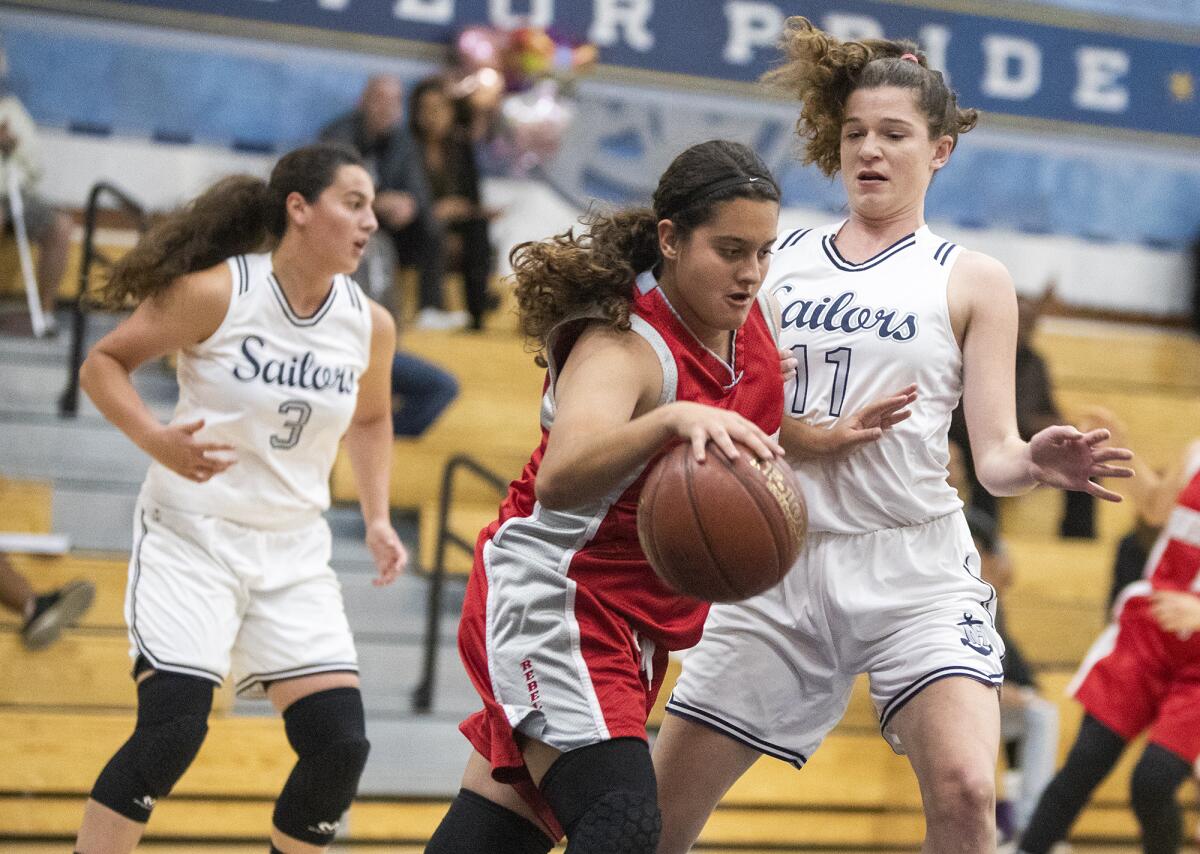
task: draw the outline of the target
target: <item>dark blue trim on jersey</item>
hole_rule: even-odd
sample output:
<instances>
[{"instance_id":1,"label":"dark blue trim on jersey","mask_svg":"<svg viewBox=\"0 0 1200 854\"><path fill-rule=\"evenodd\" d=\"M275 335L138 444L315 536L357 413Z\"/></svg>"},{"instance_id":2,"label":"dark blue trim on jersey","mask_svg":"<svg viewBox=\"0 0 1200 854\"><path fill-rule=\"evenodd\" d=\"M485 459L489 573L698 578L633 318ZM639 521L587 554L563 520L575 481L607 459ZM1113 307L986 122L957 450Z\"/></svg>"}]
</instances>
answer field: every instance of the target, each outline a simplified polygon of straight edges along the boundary
<instances>
[{"instance_id":1,"label":"dark blue trim on jersey","mask_svg":"<svg viewBox=\"0 0 1200 854\"><path fill-rule=\"evenodd\" d=\"M249 291L250 282L249 280L248 263L244 255L238 255L235 259L239 272L240 278L237 291L239 295L243 295Z\"/></svg>"},{"instance_id":2,"label":"dark blue trim on jersey","mask_svg":"<svg viewBox=\"0 0 1200 854\"><path fill-rule=\"evenodd\" d=\"M949 241L944 241L938 248L935 252L933 256L934 260L936 261L940 260L940 256L943 251L946 247L951 245Z\"/></svg>"},{"instance_id":3,"label":"dark blue trim on jersey","mask_svg":"<svg viewBox=\"0 0 1200 854\"><path fill-rule=\"evenodd\" d=\"M848 272L857 272L866 270L878 265L898 253L916 244L915 233L910 233L875 255L858 264L851 263L842 257L836 246L833 235L826 235L822 240L822 245L829 260L840 270Z\"/></svg>"},{"instance_id":4,"label":"dark blue trim on jersey","mask_svg":"<svg viewBox=\"0 0 1200 854\"><path fill-rule=\"evenodd\" d=\"M946 261L957 245L952 243L947 243L940 247L938 251L934 256L935 260L938 260L941 266L945 266ZM942 247L947 247L944 253L940 259L938 259L938 254L942 252Z\"/></svg>"},{"instance_id":5,"label":"dark blue trim on jersey","mask_svg":"<svg viewBox=\"0 0 1200 854\"><path fill-rule=\"evenodd\" d=\"M358 286L351 277L343 275L342 278L343 283L347 290L349 298L353 306L361 312L362 310L362 302L359 297L358 292Z\"/></svg>"},{"instance_id":6,"label":"dark blue trim on jersey","mask_svg":"<svg viewBox=\"0 0 1200 854\"><path fill-rule=\"evenodd\" d=\"M900 692L885 706L880 722L880 728L882 733L892 718L911 700L930 685L945 678L957 677L965 677L992 687L1000 687L1003 681L1003 673L991 674L963 665L951 665L930 672L921 677Z\"/></svg>"},{"instance_id":7,"label":"dark blue trim on jersey","mask_svg":"<svg viewBox=\"0 0 1200 854\"><path fill-rule=\"evenodd\" d=\"M337 289L336 283L332 284L321 306L311 315L304 317L297 315L290 305L283 290L273 271L268 277L272 287L272 291L285 316L293 325L301 327L310 327L316 325L328 312L335 301Z\"/></svg>"},{"instance_id":8,"label":"dark blue trim on jersey","mask_svg":"<svg viewBox=\"0 0 1200 854\"><path fill-rule=\"evenodd\" d=\"M778 251L794 246L805 236L813 230L811 228L807 229L802 228L794 231L787 236L784 240L780 242L776 249Z\"/></svg>"},{"instance_id":9,"label":"dark blue trim on jersey","mask_svg":"<svg viewBox=\"0 0 1200 854\"><path fill-rule=\"evenodd\" d=\"M164 661L151 653L143 640L137 627L137 588L141 573L141 548L148 531L145 519L145 509L141 508L139 518L141 533L133 557L133 574L130 593L130 631L139 653L154 669L202 678L213 681L219 686L224 680L223 676L200 667Z\"/></svg>"},{"instance_id":10,"label":"dark blue trim on jersey","mask_svg":"<svg viewBox=\"0 0 1200 854\"><path fill-rule=\"evenodd\" d=\"M727 721L711 713L679 701L672 695L666 705L666 711L717 731L759 752L788 763L799 769L807 762L807 757L799 753L766 741Z\"/></svg>"},{"instance_id":11,"label":"dark blue trim on jersey","mask_svg":"<svg viewBox=\"0 0 1200 854\"><path fill-rule=\"evenodd\" d=\"M329 672L349 672L358 674L359 670L357 662L328 662L306 665L302 665L282 670L264 673L251 674L239 680L235 688L236 693L241 694L260 683L280 681L297 677Z\"/></svg>"}]
</instances>

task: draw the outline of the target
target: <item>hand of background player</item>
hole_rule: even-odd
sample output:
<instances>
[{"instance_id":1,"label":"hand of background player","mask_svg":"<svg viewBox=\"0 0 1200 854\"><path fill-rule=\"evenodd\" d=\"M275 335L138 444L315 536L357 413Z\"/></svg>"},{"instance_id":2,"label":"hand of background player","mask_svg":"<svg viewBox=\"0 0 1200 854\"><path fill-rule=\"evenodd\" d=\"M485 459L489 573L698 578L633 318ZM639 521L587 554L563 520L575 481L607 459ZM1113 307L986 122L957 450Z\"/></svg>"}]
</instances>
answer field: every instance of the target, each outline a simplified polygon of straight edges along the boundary
<instances>
[{"instance_id":1,"label":"hand of background player","mask_svg":"<svg viewBox=\"0 0 1200 854\"><path fill-rule=\"evenodd\" d=\"M910 417L912 411L906 408L917 399L917 386L912 384L887 397L872 402L848 416L840 419L826 432L824 452L825 456L844 457L861 446L879 440L888 429Z\"/></svg>"},{"instance_id":2,"label":"hand of background player","mask_svg":"<svg viewBox=\"0 0 1200 854\"><path fill-rule=\"evenodd\" d=\"M366 532L366 543L375 563L379 575L371 582L378 587L389 585L405 570L408 560L407 550L388 520L384 520L370 524Z\"/></svg>"},{"instance_id":3,"label":"hand of background player","mask_svg":"<svg viewBox=\"0 0 1200 854\"><path fill-rule=\"evenodd\" d=\"M203 483L237 463L231 455L235 450L232 445L197 441L195 435L206 423L201 419L190 423L164 425L157 430L141 445L154 459L174 472L194 482Z\"/></svg>"},{"instance_id":4,"label":"hand of background player","mask_svg":"<svg viewBox=\"0 0 1200 854\"><path fill-rule=\"evenodd\" d=\"M1106 465L1111 461L1132 459L1132 452L1126 449L1098 446L1110 438L1110 433L1106 428L1083 433L1071 426L1053 426L1040 431L1032 437L1029 443L1032 474L1038 483L1063 489L1086 492L1096 497L1113 502L1121 502L1121 496L1099 485L1091 478L1108 477L1132 477L1134 472L1130 468Z\"/></svg>"},{"instance_id":5,"label":"hand of background player","mask_svg":"<svg viewBox=\"0 0 1200 854\"><path fill-rule=\"evenodd\" d=\"M675 435L691 443L696 460L702 462L705 458L705 446L710 440L723 450L728 459L735 459L740 455L734 444L734 439L748 447L758 458L766 460L783 457L785 451L779 444L756 425L739 414L707 405L680 400L663 407L664 413L669 416L668 426Z\"/></svg>"},{"instance_id":6,"label":"hand of background player","mask_svg":"<svg viewBox=\"0 0 1200 854\"><path fill-rule=\"evenodd\" d=\"M1151 596L1151 613L1164 631L1176 634L1182 639L1186 639L1193 633L1200 630L1200 596L1187 592L1157 590Z\"/></svg>"}]
</instances>

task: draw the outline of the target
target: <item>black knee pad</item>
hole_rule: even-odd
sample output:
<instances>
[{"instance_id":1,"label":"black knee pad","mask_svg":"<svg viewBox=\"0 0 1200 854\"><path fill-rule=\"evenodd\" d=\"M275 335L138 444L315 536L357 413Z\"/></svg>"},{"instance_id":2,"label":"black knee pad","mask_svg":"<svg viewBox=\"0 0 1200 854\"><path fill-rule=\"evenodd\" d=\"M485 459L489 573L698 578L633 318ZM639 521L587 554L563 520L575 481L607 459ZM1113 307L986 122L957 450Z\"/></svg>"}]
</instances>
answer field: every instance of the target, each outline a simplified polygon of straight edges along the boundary
<instances>
[{"instance_id":1,"label":"black knee pad","mask_svg":"<svg viewBox=\"0 0 1200 854\"><path fill-rule=\"evenodd\" d=\"M134 732L103 769L91 792L92 799L134 821L146 822L157 800L167 795L195 758L207 734L207 721L212 705L214 683L200 678L159 671L138 685L138 714Z\"/></svg>"},{"instance_id":2,"label":"black knee pad","mask_svg":"<svg viewBox=\"0 0 1200 854\"><path fill-rule=\"evenodd\" d=\"M369 743L366 738L362 700L359 688L341 687L312 694L294 702L283 713L287 738L298 756L298 760L276 803L273 818L275 827L292 838L315 845L328 845L333 839L343 814L352 802L369 752Z\"/></svg>"},{"instance_id":3,"label":"black knee pad","mask_svg":"<svg viewBox=\"0 0 1200 854\"><path fill-rule=\"evenodd\" d=\"M554 844L539 827L522 816L470 790L461 789L424 850L424 854L477 854L482 851L491 854L549 854Z\"/></svg>"},{"instance_id":4,"label":"black knee pad","mask_svg":"<svg viewBox=\"0 0 1200 854\"><path fill-rule=\"evenodd\" d=\"M657 803L656 781L647 743L635 738L620 738L565 753L548 769L540 788L567 835L569 854L652 854L656 851L661 830L661 817Z\"/></svg>"}]
</instances>

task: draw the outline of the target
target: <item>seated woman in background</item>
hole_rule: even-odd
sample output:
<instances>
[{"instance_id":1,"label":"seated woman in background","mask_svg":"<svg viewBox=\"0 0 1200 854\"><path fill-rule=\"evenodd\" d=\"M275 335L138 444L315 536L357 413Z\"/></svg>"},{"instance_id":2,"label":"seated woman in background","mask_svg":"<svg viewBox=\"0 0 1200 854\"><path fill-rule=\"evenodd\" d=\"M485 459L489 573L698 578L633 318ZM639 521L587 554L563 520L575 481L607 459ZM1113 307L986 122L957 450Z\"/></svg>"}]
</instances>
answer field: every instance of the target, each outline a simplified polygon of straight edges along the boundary
<instances>
[{"instance_id":1,"label":"seated woman in background","mask_svg":"<svg viewBox=\"0 0 1200 854\"><path fill-rule=\"evenodd\" d=\"M488 233L488 223L495 213L481 206L478 170L470 136L463 123L458 120L456 105L450 95L446 81L439 76L420 81L413 89L409 99L408 116L411 134L418 144L434 199L434 215L446 230L448 266L458 268L462 272L467 308L471 318L470 329L482 329L484 314L498 306L498 298L487 290L491 266L491 249Z\"/></svg>"}]
</instances>

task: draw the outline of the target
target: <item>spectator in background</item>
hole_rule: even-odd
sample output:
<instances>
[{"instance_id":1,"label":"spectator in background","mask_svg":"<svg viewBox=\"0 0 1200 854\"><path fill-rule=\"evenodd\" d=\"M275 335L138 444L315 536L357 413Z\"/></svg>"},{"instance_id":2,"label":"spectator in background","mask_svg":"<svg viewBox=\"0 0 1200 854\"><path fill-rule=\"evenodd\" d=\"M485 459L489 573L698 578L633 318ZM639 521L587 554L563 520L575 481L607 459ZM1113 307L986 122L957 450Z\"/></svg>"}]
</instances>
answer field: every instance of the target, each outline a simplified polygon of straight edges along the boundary
<instances>
[{"instance_id":1,"label":"spectator in background","mask_svg":"<svg viewBox=\"0 0 1200 854\"><path fill-rule=\"evenodd\" d=\"M1022 296L1017 297L1019 316L1015 374L1016 412L1020 436L1025 441L1047 427L1065 422L1055 400L1052 384L1044 359L1033 347L1033 337L1037 323L1046 305L1053 299L1055 286L1052 281L1039 299ZM1091 495L1067 490L1064 494L1064 511L1060 524L1060 536L1075 538L1095 538L1095 504ZM998 518L996 499L979 484L975 477L971 453L964 455L970 483L969 504L994 518ZM969 451L966 427L961 402L952 419L950 438Z\"/></svg>"},{"instance_id":2,"label":"spectator in background","mask_svg":"<svg viewBox=\"0 0 1200 854\"><path fill-rule=\"evenodd\" d=\"M432 192L434 216L445 229L447 266L461 269L471 329L482 330L485 313L499 305L498 297L488 291L492 254L487 225L496 212L482 207L478 169L469 129L470 116L464 104L461 114L458 104L451 97L446 80L440 76L421 80L413 89L408 104L409 129L420 150L425 171Z\"/></svg>"},{"instance_id":3,"label":"spectator in background","mask_svg":"<svg viewBox=\"0 0 1200 854\"><path fill-rule=\"evenodd\" d=\"M437 365L410 353L397 352L393 359L391 378L393 397L393 436L405 438L415 438L423 434L458 395L459 386L454 376Z\"/></svg>"},{"instance_id":4,"label":"spectator in background","mask_svg":"<svg viewBox=\"0 0 1200 854\"><path fill-rule=\"evenodd\" d=\"M417 267L420 277L419 309L415 325L422 328L456 328L466 324L466 313L445 312L443 301L443 283L445 268L445 231L434 213L432 196L418 149L401 121L403 110L403 84L395 76L380 74L368 79L357 109L334 120L320 131L320 140L347 143L361 154L375 182L377 192L374 208L382 230L390 236L398 263ZM399 306L393 298L390 307L395 314Z\"/></svg>"},{"instance_id":5,"label":"spectator in background","mask_svg":"<svg viewBox=\"0 0 1200 854\"><path fill-rule=\"evenodd\" d=\"M22 618L21 636L24 646L30 650L44 649L56 641L64 628L75 624L91 606L95 591L94 584L85 580L74 580L60 588L36 595L27 578L16 570L4 554L0 553L0 605Z\"/></svg>"},{"instance_id":6,"label":"spectator in background","mask_svg":"<svg viewBox=\"0 0 1200 854\"><path fill-rule=\"evenodd\" d=\"M13 234L11 203L9 192L10 170L16 169L23 205L25 226L30 241L38 244L39 252L36 280L48 334L58 332L53 312L55 296L66 268L73 225L68 215L56 209L35 193L36 185L42 173L41 150L34 121L21 102L9 87L6 55L0 47L0 232Z\"/></svg>"}]
</instances>

